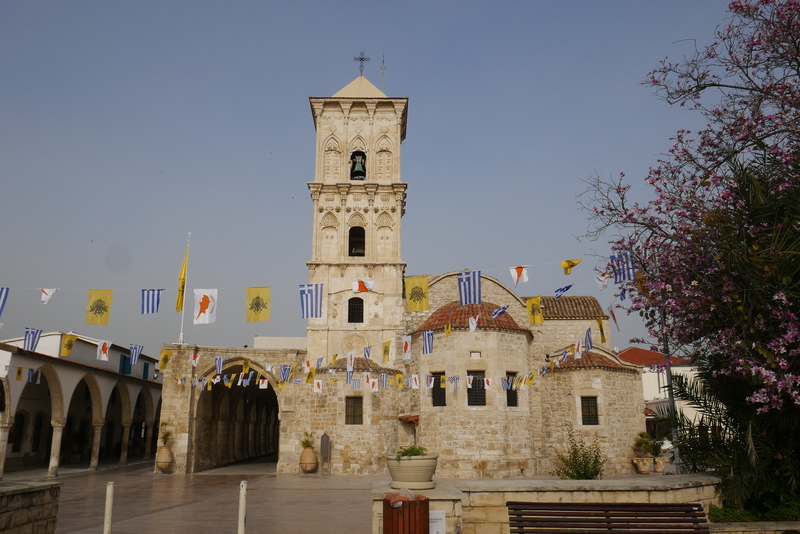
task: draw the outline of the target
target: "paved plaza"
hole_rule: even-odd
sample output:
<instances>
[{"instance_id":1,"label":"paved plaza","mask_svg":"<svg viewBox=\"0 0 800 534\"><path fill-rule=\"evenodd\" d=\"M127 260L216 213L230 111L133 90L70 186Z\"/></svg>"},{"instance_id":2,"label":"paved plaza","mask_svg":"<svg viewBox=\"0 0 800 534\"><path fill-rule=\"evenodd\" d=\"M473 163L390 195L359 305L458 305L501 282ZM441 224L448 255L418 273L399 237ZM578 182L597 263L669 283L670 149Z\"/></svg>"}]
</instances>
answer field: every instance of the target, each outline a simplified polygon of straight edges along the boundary
<instances>
[{"instance_id":1,"label":"paved plaza","mask_svg":"<svg viewBox=\"0 0 800 534\"><path fill-rule=\"evenodd\" d=\"M390 480L388 475L361 476L275 475L275 464L263 460L238 464L190 475L153 475L153 462L90 471L63 467L57 481L62 483L57 522L57 533L102 533L107 482L115 483L115 499L113 511L113 533L118 534L168 533L173 534L208 532L236 534L240 480L247 480L247 532L278 532L285 534L314 532L367 534L371 533L371 484L373 480ZM48 480L44 470L4 473L4 482Z\"/></svg>"}]
</instances>

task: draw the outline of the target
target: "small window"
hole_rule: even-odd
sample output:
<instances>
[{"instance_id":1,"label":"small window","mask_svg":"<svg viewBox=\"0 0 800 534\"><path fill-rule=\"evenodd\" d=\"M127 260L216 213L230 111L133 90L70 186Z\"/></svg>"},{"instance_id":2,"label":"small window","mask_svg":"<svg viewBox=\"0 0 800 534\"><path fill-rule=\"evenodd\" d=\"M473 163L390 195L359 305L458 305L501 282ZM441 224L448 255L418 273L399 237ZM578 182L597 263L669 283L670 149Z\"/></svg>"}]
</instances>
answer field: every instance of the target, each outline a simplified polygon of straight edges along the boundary
<instances>
[{"instance_id":1,"label":"small window","mask_svg":"<svg viewBox=\"0 0 800 534\"><path fill-rule=\"evenodd\" d=\"M365 228L356 226L349 229L348 251L348 256L353 257L365 257Z\"/></svg>"},{"instance_id":2,"label":"small window","mask_svg":"<svg viewBox=\"0 0 800 534\"><path fill-rule=\"evenodd\" d=\"M508 407L518 407L518 393L514 386L515 380L516 382L517 373L507 373L507 379L509 383L509 387L506 391L506 398Z\"/></svg>"},{"instance_id":3,"label":"small window","mask_svg":"<svg viewBox=\"0 0 800 534\"><path fill-rule=\"evenodd\" d=\"M364 303L362 299L358 297L354 297L348 300L348 323L364 323Z\"/></svg>"},{"instance_id":4,"label":"small window","mask_svg":"<svg viewBox=\"0 0 800 534\"><path fill-rule=\"evenodd\" d=\"M131 374L131 368L130 357L126 355L122 354L120 355L119 372L121 374Z\"/></svg>"},{"instance_id":5,"label":"small window","mask_svg":"<svg viewBox=\"0 0 800 534\"><path fill-rule=\"evenodd\" d=\"M581 397L581 403L582 425L599 425L599 421L597 397Z\"/></svg>"},{"instance_id":6,"label":"small window","mask_svg":"<svg viewBox=\"0 0 800 534\"><path fill-rule=\"evenodd\" d=\"M145 362L144 364L143 362L143 371L142 378L146 380L147 378L148 380L149 370L149 363Z\"/></svg>"},{"instance_id":7,"label":"small window","mask_svg":"<svg viewBox=\"0 0 800 534\"><path fill-rule=\"evenodd\" d=\"M446 388L441 387L441 377L445 376L444 372L431 373L434 378L433 384L433 388L431 388L432 396L432 406L446 406Z\"/></svg>"},{"instance_id":8,"label":"small window","mask_svg":"<svg viewBox=\"0 0 800 534\"><path fill-rule=\"evenodd\" d=\"M345 415L345 424L352 425L363 425L363 397L345 397L346 404L345 407L346 410Z\"/></svg>"},{"instance_id":9,"label":"small window","mask_svg":"<svg viewBox=\"0 0 800 534\"><path fill-rule=\"evenodd\" d=\"M484 386L485 373L482 371L468 371L467 374L472 377L472 387L467 390L467 398L469 406L486 406L486 392Z\"/></svg>"}]
</instances>

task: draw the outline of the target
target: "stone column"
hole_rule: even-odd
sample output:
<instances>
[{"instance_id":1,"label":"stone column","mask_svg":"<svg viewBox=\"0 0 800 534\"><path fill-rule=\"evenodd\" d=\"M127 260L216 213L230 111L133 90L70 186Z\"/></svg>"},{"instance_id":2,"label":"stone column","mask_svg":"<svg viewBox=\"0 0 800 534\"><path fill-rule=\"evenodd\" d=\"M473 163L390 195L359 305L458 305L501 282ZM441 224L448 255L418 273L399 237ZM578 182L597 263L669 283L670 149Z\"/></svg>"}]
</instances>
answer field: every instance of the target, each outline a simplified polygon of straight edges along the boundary
<instances>
[{"instance_id":1,"label":"stone column","mask_svg":"<svg viewBox=\"0 0 800 534\"><path fill-rule=\"evenodd\" d=\"M2 481L8 441L9 435L10 425L2 424L4 425L0 425L0 481Z\"/></svg>"},{"instance_id":2,"label":"stone column","mask_svg":"<svg viewBox=\"0 0 800 534\"><path fill-rule=\"evenodd\" d=\"M93 434L92 443L90 464L89 469L95 470L98 466L99 458L99 453L101 441L101 436L103 424L93 424Z\"/></svg>"},{"instance_id":3,"label":"stone column","mask_svg":"<svg viewBox=\"0 0 800 534\"><path fill-rule=\"evenodd\" d=\"M146 425L145 441L144 458L145 461L151 461L152 445L152 434L154 426L153 424Z\"/></svg>"},{"instance_id":4,"label":"stone column","mask_svg":"<svg viewBox=\"0 0 800 534\"><path fill-rule=\"evenodd\" d=\"M53 433L51 444L51 451L48 470L48 477L58 477L58 472L60 460L60 453L64 424L65 423L52 423Z\"/></svg>"},{"instance_id":5,"label":"stone column","mask_svg":"<svg viewBox=\"0 0 800 534\"><path fill-rule=\"evenodd\" d=\"M122 425L122 431L121 452L119 464L121 466L127 465L128 447L129 441L130 425Z\"/></svg>"}]
</instances>

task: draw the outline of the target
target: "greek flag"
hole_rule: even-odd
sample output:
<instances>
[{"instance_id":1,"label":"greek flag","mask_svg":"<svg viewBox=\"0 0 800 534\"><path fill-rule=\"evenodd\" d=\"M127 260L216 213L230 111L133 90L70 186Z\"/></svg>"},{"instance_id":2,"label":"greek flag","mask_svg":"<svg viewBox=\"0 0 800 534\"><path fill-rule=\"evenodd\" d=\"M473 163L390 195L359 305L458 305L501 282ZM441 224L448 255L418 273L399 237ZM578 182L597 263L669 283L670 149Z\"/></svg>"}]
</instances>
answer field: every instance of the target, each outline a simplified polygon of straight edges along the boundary
<instances>
[{"instance_id":1,"label":"greek flag","mask_svg":"<svg viewBox=\"0 0 800 534\"><path fill-rule=\"evenodd\" d=\"M316 368L318 371L321 367L323 362L323 359L325 358L321 357L317 359L316 364Z\"/></svg>"},{"instance_id":2,"label":"greek flag","mask_svg":"<svg viewBox=\"0 0 800 534\"><path fill-rule=\"evenodd\" d=\"M9 292L9 288L0 288L0 314L1 316L3 311L7 300Z\"/></svg>"},{"instance_id":3,"label":"greek flag","mask_svg":"<svg viewBox=\"0 0 800 534\"><path fill-rule=\"evenodd\" d=\"M300 285L301 318L322 318L322 312L323 284L309 284L305 285Z\"/></svg>"},{"instance_id":4,"label":"greek flag","mask_svg":"<svg viewBox=\"0 0 800 534\"><path fill-rule=\"evenodd\" d=\"M492 311L492 317L495 321L496 320L504 313L505 313L509 306L507 305Z\"/></svg>"},{"instance_id":5,"label":"greek flag","mask_svg":"<svg viewBox=\"0 0 800 534\"><path fill-rule=\"evenodd\" d=\"M501 379L501 383L503 391L510 389L513 378L509 377L504 377L502 378Z\"/></svg>"},{"instance_id":6,"label":"greek flag","mask_svg":"<svg viewBox=\"0 0 800 534\"><path fill-rule=\"evenodd\" d=\"M569 350L565 349L562 355L561 361L564 363L567 363L568 359L568 351Z\"/></svg>"},{"instance_id":7,"label":"greek flag","mask_svg":"<svg viewBox=\"0 0 800 534\"><path fill-rule=\"evenodd\" d=\"M459 382L459 378L461 378L457 375L453 375L455 376L449 376L448 379L454 387L454 389L458 389Z\"/></svg>"},{"instance_id":8,"label":"greek flag","mask_svg":"<svg viewBox=\"0 0 800 534\"><path fill-rule=\"evenodd\" d=\"M27 351L35 351L42 333L42 329L26 328L24 338L23 349Z\"/></svg>"},{"instance_id":9,"label":"greek flag","mask_svg":"<svg viewBox=\"0 0 800 534\"><path fill-rule=\"evenodd\" d=\"M388 374L386 373L380 373L379 377L380 381L381 387L386 388L387 386Z\"/></svg>"},{"instance_id":10,"label":"greek flag","mask_svg":"<svg viewBox=\"0 0 800 534\"><path fill-rule=\"evenodd\" d=\"M216 374L222 374L222 370L224 363L227 359L224 357L215 357L215 366Z\"/></svg>"},{"instance_id":11,"label":"greek flag","mask_svg":"<svg viewBox=\"0 0 800 534\"><path fill-rule=\"evenodd\" d=\"M616 255L612 254L610 257L610 262L614 272L614 282L618 283L635 279L636 271L633 260L628 252L624 252Z\"/></svg>"},{"instance_id":12,"label":"greek flag","mask_svg":"<svg viewBox=\"0 0 800 534\"><path fill-rule=\"evenodd\" d=\"M141 354L143 349L143 345L138 345L130 344L130 360L131 366L136 365Z\"/></svg>"},{"instance_id":13,"label":"greek flag","mask_svg":"<svg viewBox=\"0 0 800 534\"><path fill-rule=\"evenodd\" d=\"M32 384L35 373L35 371L33 368L29 368L28 371L28 378L27 382Z\"/></svg>"},{"instance_id":14,"label":"greek flag","mask_svg":"<svg viewBox=\"0 0 800 534\"><path fill-rule=\"evenodd\" d=\"M280 368L279 380L284 382L288 382L290 377L291 367L293 366L289 365L281 365Z\"/></svg>"},{"instance_id":15,"label":"greek flag","mask_svg":"<svg viewBox=\"0 0 800 534\"><path fill-rule=\"evenodd\" d=\"M192 387L196 387L198 384L198 378L193 376L191 384Z\"/></svg>"},{"instance_id":16,"label":"greek flag","mask_svg":"<svg viewBox=\"0 0 800 534\"><path fill-rule=\"evenodd\" d=\"M351 382L351 389L354 390L360 390L360 379L352 379Z\"/></svg>"},{"instance_id":17,"label":"greek flag","mask_svg":"<svg viewBox=\"0 0 800 534\"><path fill-rule=\"evenodd\" d=\"M430 329L422 332L423 342L423 349L422 354L429 354L433 352L433 335L434 333L432 329Z\"/></svg>"},{"instance_id":18,"label":"greek flag","mask_svg":"<svg viewBox=\"0 0 800 534\"><path fill-rule=\"evenodd\" d=\"M244 387L248 387L249 386L254 373L254 372L255 371L251 370L248 375L246 379L244 379L243 384Z\"/></svg>"},{"instance_id":19,"label":"greek flag","mask_svg":"<svg viewBox=\"0 0 800 534\"><path fill-rule=\"evenodd\" d=\"M371 350L371 346L368 346L364 348L364 351L363 356L365 360L369 360L370 358Z\"/></svg>"},{"instance_id":20,"label":"greek flag","mask_svg":"<svg viewBox=\"0 0 800 534\"><path fill-rule=\"evenodd\" d=\"M157 313L160 305L161 295L164 290L162 289L142 289L141 312L143 314L152 314Z\"/></svg>"},{"instance_id":21,"label":"greek flag","mask_svg":"<svg viewBox=\"0 0 800 534\"><path fill-rule=\"evenodd\" d=\"M591 331L590 327L586 332L584 346L584 351L587 351L592 350L593 347Z\"/></svg>"},{"instance_id":22,"label":"greek flag","mask_svg":"<svg viewBox=\"0 0 800 534\"><path fill-rule=\"evenodd\" d=\"M461 305L472 304L482 304L481 293L481 271L472 271L468 272L458 273L458 285Z\"/></svg>"},{"instance_id":23,"label":"greek flag","mask_svg":"<svg viewBox=\"0 0 800 534\"><path fill-rule=\"evenodd\" d=\"M555 293L556 301L558 301L562 295L570 289L571 289L572 285L569 285L555 290Z\"/></svg>"},{"instance_id":24,"label":"greek flag","mask_svg":"<svg viewBox=\"0 0 800 534\"><path fill-rule=\"evenodd\" d=\"M346 384L350 384L354 381L353 378L353 372L351 369L350 371L346 371Z\"/></svg>"}]
</instances>

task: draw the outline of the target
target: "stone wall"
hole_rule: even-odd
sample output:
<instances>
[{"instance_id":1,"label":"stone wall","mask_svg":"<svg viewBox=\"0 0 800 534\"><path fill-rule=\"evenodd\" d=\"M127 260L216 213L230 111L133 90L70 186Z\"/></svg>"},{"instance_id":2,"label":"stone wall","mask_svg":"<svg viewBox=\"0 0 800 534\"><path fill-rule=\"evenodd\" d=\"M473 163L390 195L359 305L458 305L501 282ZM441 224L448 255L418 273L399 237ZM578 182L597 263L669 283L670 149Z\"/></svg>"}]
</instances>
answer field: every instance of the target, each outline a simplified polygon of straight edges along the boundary
<instances>
[{"instance_id":1,"label":"stone wall","mask_svg":"<svg viewBox=\"0 0 800 534\"><path fill-rule=\"evenodd\" d=\"M50 534L55 532L61 483L39 483L21 484L5 482L0 482L0 532L7 534Z\"/></svg>"}]
</instances>

